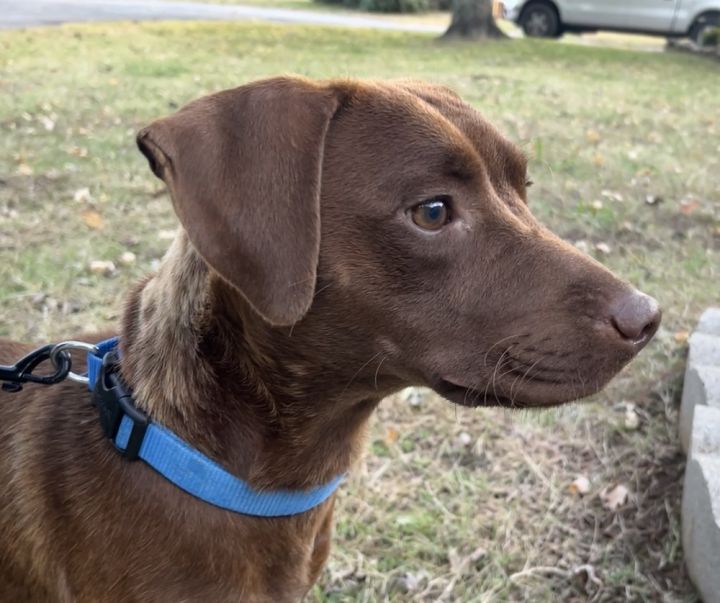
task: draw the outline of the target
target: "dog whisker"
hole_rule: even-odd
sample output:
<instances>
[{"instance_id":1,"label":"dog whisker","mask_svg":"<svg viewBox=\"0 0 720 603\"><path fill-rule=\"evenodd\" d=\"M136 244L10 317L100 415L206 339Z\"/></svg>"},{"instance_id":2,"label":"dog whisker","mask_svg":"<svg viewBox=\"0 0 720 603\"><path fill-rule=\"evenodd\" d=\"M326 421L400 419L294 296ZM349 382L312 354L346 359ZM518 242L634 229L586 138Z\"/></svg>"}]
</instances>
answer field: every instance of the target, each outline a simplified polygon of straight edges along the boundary
<instances>
[{"instance_id":1,"label":"dog whisker","mask_svg":"<svg viewBox=\"0 0 720 603\"><path fill-rule=\"evenodd\" d=\"M353 382L358 376L362 371L365 368L375 360L379 356L383 353L381 351L376 353L367 361L362 365L359 368L350 379L341 392L340 397L344 394Z\"/></svg>"},{"instance_id":2,"label":"dog whisker","mask_svg":"<svg viewBox=\"0 0 720 603\"><path fill-rule=\"evenodd\" d=\"M529 375L533 369L542 359L539 358L530 366L522 376L517 376L511 385L510 390L510 395L511 403L514 403L515 398L513 391L519 379L518 389Z\"/></svg>"},{"instance_id":3,"label":"dog whisker","mask_svg":"<svg viewBox=\"0 0 720 603\"><path fill-rule=\"evenodd\" d=\"M306 278L297 280L298 281L293 281L288 284L288 287L294 287L305 284L311 281L315 281L317 277L315 276L314 276Z\"/></svg>"},{"instance_id":4,"label":"dog whisker","mask_svg":"<svg viewBox=\"0 0 720 603\"><path fill-rule=\"evenodd\" d=\"M374 378L374 382L375 390L378 390L378 377L379 371L384 361L387 357L388 356L385 356L381 358L375 371Z\"/></svg>"},{"instance_id":5,"label":"dog whisker","mask_svg":"<svg viewBox=\"0 0 720 603\"><path fill-rule=\"evenodd\" d=\"M314 294L313 297L316 297L321 293L327 289L333 284L331 282L317 289Z\"/></svg>"},{"instance_id":6,"label":"dog whisker","mask_svg":"<svg viewBox=\"0 0 720 603\"><path fill-rule=\"evenodd\" d=\"M514 347L516 344L512 343L508 345L499 358L495 365L491 379L486 386L486 400L487 398L487 389L492 383L493 394L497 402L498 396L496 386L496 379L498 375L499 370L509 361L509 357L503 361L504 356L509 353L510 349Z\"/></svg>"},{"instance_id":7,"label":"dog whisker","mask_svg":"<svg viewBox=\"0 0 720 603\"><path fill-rule=\"evenodd\" d=\"M486 352L483 362L483 367L487 366L487 360L489 355L492 350L503 342L515 338L520 337L520 334L515 334L502 338L493 344Z\"/></svg>"},{"instance_id":8,"label":"dog whisker","mask_svg":"<svg viewBox=\"0 0 720 603\"><path fill-rule=\"evenodd\" d=\"M332 283L327 283L327 284L319 288L314 292L313 297L314 298L315 298L321 293L332 285ZM288 335L288 337L292 337L296 322L295 324L291 325ZM301 284L301 282L297 282L299 283L294 283L290 286L295 286L299 284Z\"/></svg>"}]
</instances>

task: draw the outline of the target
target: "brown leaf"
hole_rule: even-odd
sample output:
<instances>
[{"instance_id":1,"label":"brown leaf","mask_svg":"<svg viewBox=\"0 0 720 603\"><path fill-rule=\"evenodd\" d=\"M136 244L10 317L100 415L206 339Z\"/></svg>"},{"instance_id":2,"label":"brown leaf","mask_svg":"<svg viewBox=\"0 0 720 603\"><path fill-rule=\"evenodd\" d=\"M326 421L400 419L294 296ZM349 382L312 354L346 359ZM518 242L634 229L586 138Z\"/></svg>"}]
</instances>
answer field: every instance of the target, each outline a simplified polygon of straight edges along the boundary
<instances>
[{"instance_id":1,"label":"brown leaf","mask_svg":"<svg viewBox=\"0 0 720 603\"><path fill-rule=\"evenodd\" d=\"M684 343L688 340L689 336L689 332L685 330L684 330L676 332L673 336L674 340L678 343Z\"/></svg>"},{"instance_id":2,"label":"brown leaf","mask_svg":"<svg viewBox=\"0 0 720 603\"><path fill-rule=\"evenodd\" d=\"M386 431L385 438L384 437L386 445L391 445L397 442L398 438L399 440L400 432L393 427L389 427Z\"/></svg>"},{"instance_id":3,"label":"brown leaf","mask_svg":"<svg viewBox=\"0 0 720 603\"><path fill-rule=\"evenodd\" d=\"M601 136L599 132L593 129L586 130L585 136L587 141L592 144L596 144L601 140Z\"/></svg>"},{"instance_id":4,"label":"brown leaf","mask_svg":"<svg viewBox=\"0 0 720 603\"><path fill-rule=\"evenodd\" d=\"M691 198L687 198L680 201L680 212L685 215L689 215L693 213L696 209L700 207L700 203L697 199Z\"/></svg>"},{"instance_id":5,"label":"brown leaf","mask_svg":"<svg viewBox=\"0 0 720 603\"><path fill-rule=\"evenodd\" d=\"M83 220L88 227L94 230L102 230L104 227L104 222L102 216L96 210L92 209L87 209L80 213L83 219Z\"/></svg>"}]
</instances>

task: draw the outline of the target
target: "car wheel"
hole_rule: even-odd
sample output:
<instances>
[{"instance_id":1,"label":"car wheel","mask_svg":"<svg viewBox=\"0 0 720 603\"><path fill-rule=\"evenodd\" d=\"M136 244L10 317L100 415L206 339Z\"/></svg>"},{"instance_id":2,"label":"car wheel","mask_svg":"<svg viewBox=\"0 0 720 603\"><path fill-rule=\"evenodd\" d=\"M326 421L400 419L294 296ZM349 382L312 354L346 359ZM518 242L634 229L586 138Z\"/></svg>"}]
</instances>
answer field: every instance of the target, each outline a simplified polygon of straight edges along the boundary
<instances>
[{"instance_id":1,"label":"car wheel","mask_svg":"<svg viewBox=\"0 0 720 603\"><path fill-rule=\"evenodd\" d=\"M520 21L520 25L527 37L557 37L561 34L560 21L557 13L553 7L545 3L534 2L529 4L524 8Z\"/></svg>"},{"instance_id":2,"label":"car wheel","mask_svg":"<svg viewBox=\"0 0 720 603\"><path fill-rule=\"evenodd\" d=\"M688 35L696 45L700 47L715 45L706 41L706 38L711 31L717 28L720 28L720 14L701 15L693 24Z\"/></svg>"}]
</instances>

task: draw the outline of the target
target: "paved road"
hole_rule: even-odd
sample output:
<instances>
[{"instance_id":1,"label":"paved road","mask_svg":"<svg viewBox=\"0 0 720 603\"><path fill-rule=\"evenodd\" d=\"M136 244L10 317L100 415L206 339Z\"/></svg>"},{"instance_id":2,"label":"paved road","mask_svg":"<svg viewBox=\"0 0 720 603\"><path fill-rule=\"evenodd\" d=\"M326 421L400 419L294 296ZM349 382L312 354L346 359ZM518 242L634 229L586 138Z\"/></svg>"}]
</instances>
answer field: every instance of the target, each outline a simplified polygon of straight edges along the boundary
<instances>
[{"instance_id":1,"label":"paved road","mask_svg":"<svg viewBox=\"0 0 720 603\"><path fill-rule=\"evenodd\" d=\"M0 0L0 29L12 29L43 25L53 25L70 22L133 20L257 20L291 24L308 24L437 33L443 31L442 27L429 25L401 23L369 17L340 15L326 12L306 11L239 5L218 5L160 0Z\"/></svg>"}]
</instances>

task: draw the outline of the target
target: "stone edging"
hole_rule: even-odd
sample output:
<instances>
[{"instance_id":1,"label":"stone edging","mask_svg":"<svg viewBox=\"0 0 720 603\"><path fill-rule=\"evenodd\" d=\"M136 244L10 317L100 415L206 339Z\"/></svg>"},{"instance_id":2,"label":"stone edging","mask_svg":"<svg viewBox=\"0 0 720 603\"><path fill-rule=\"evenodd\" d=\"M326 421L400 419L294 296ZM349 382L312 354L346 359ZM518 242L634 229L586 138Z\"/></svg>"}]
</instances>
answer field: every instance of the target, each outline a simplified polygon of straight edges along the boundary
<instances>
[{"instance_id":1,"label":"stone edging","mask_svg":"<svg viewBox=\"0 0 720 603\"><path fill-rule=\"evenodd\" d=\"M680 412L680 438L683 449L688 456L683 491L682 514L682 537L685 561L691 578L705 603L720 603L720 308L711 308L703 314L695 331L689 339L689 351Z\"/></svg>"}]
</instances>

